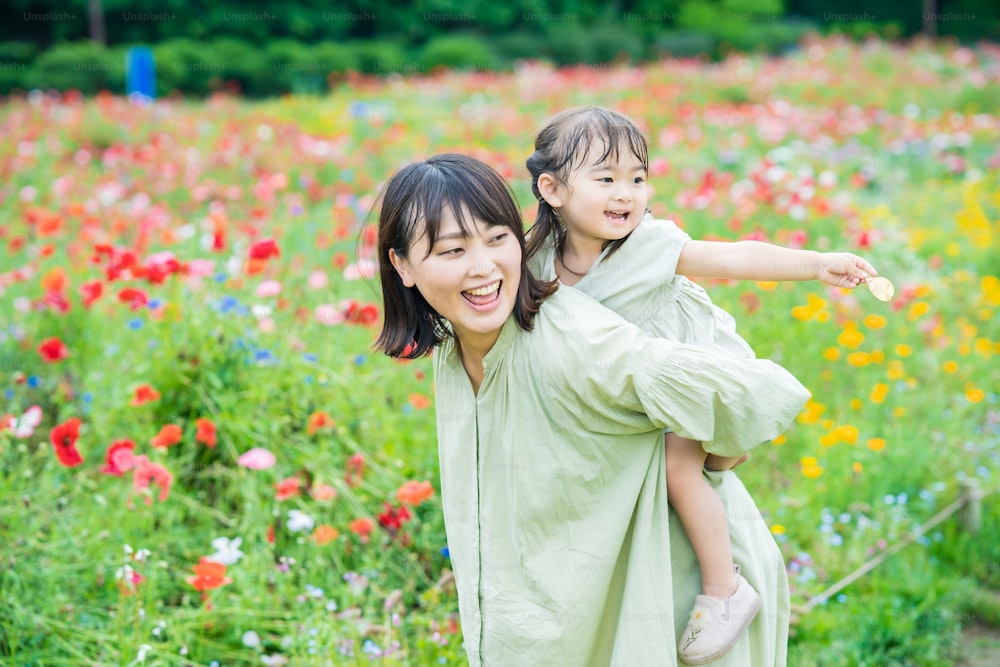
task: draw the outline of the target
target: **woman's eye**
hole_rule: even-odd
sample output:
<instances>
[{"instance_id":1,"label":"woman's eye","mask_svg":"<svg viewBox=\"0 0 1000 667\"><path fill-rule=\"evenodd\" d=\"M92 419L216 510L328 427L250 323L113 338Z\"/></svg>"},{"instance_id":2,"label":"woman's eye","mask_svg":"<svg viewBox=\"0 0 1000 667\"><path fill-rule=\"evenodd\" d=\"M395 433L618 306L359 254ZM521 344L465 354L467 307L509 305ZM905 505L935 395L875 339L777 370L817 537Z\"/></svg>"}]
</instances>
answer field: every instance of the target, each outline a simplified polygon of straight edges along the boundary
<instances>
[{"instance_id":1,"label":"woman's eye","mask_svg":"<svg viewBox=\"0 0 1000 667\"><path fill-rule=\"evenodd\" d=\"M493 241L500 241L504 239L508 236L508 232L504 232L497 235L493 238Z\"/></svg>"},{"instance_id":2,"label":"woman's eye","mask_svg":"<svg viewBox=\"0 0 1000 667\"><path fill-rule=\"evenodd\" d=\"M449 255L455 255L459 254L462 250L462 248L453 248L441 252L439 254L444 256Z\"/></svg>"}]
</instances>

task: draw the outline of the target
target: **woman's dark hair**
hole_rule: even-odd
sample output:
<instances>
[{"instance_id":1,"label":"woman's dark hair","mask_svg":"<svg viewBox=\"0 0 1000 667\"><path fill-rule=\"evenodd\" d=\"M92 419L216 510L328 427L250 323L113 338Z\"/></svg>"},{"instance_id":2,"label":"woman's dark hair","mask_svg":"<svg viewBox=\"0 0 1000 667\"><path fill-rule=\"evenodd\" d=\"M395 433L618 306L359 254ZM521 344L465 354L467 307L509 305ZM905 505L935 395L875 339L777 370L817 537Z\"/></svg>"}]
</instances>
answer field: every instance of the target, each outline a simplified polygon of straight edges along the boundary
<instances>
[{"instance_id":1,"label":"woman's dark hair","mask_svg":"<svg viewBox=\"0 0 1000 667\"><path fill-rule=\"evenodd\" d=\"M608 159L617 160L620 151L626 147L648 171L648 147L645 137L631 120L618 112L599 107L579 107L566 110L549 119L537 134L534 146L536 151L525 161L532 178L532 191L538 201L538 211L535 223L527 232L527 253L529 258L535 254L549 241L554 243L557 253L561 253L565 240L565 229L558 219L556 212L542 197L537 183L540 174L549 173L560 183L565 185L571 172L590 157L594 166ZM609 257L627 240L628 236L605 243L605 248L611 248L604 258Z\"/></svg>"},{"instance_id":2,"label":"woman's dark hair","mask_svg":"<svg viewBox=\"0 0 1000 667\"><path fill-rule=\"evenodd\" d=\"M446 338L453 335L444 318L429 305L416 287L405 287L389 258L390 248L401 258L408 258L410 248L423 234L427 234L428 248L433 246L440 229L442 213L447 207L465 234L470 236L475 225L469 216L486 224L504 226L512 231L521 248L521 276L513 314L518 325L525 330L531 330L534 316L545 298L556 290L558 283L538 281L528 270L522 216L508 184L495 170L477 159L459 154L440 154L423 161L405 166L389 179L381 194L377 250L384 309L384 325L373 347L392 357L412 359L426 355Z\"/></svg>"}]
</instances>

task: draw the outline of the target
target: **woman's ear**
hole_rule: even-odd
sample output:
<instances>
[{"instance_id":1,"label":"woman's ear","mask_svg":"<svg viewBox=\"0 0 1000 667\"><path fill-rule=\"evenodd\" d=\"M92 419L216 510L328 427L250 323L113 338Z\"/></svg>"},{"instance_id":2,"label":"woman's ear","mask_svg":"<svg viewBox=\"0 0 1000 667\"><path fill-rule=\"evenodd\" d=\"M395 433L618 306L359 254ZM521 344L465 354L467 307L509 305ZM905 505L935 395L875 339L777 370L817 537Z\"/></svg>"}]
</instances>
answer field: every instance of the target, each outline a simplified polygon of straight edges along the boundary
<instances>
[{"instance_id":1,"label":"woman's ear","mask_svg":"<svg viewBox=\"0 0 1000 667\"><path fill-rule=\"evenodd\" d=\"M543 199L553 208L558 208L563 205L562 199L559 195L561 189L559 184L552 174L546 172L539 175L537 182L538 189Z\"/></svg>"},{"instance_id":2,"label":"woman's ear","mask_svg":"<svg viewBox=\"0 0 1000 667\"><path fill-rule=\"evenodd\" d=\"M399 256L394 249L390 248L388 253L390 261L399 276L405 287L412 287L416 284L411 274L408 260Z\"/></svg>"}]
</instances>

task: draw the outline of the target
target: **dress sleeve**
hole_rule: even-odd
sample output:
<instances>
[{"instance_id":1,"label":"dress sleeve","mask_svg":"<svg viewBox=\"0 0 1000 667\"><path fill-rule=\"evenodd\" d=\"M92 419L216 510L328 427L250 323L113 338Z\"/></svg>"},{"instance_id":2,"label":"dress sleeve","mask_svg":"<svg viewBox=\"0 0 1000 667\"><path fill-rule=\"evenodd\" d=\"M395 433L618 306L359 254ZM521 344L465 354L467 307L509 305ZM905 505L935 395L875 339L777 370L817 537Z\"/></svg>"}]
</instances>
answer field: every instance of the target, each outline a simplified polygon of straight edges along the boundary
<instances>
[{"instance_id":1,"label":"dress sleeve","mask_svg":"<svg viewBox=\"0 0 1000 667\"><path fill-rule=\"evenodd\" d=\"M680 435L703 443L705 451L724 456L737 456L781 434L801 410L810 393L784 368L768 360L736 357L719 351L651 337L581 292L563 286L543 307L558 333L547 337L537 361L554 401L564 401L563 409L577 416L579 429L612 435L668 427Z\"/></svg>"}]
</instances>

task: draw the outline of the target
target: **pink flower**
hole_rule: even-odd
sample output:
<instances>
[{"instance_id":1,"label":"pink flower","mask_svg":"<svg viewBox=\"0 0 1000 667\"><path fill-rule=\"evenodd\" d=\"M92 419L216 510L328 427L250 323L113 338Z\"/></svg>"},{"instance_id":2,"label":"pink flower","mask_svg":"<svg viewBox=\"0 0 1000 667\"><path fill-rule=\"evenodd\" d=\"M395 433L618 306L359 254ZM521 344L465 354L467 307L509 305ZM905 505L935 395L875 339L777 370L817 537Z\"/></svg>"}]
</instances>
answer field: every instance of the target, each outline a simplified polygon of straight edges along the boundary
<instances>
[{"instance_id":1,"label":"pink flower","mask_svg":"<svg viewBox=\"0 0 1000 667\"><path fill-rule=\"evenodd\" d=\"M257 298L267 298L277 296L282 290L282 286L280 282L272 280L262 281L257 287L256 292Z\"/></svg>"},{"instance_id":2,"label":"pink flower","mask_svg":"<svg viewBox=\"0 0 1000 667\"><path fill-rule=\"evenodd\" d=\"M316 307L315 312L315 317L318 322L325 325L332 326L344 322L346 316L337 307L331 304L323 304Z\"/></svg>"},{"instance_id":3,"label":"pink flower","mask_svg":"<svg viewBox=\"0 0 1000 667\"><path fill-rule=\"evenodd\" d=\"M307 284L310 289L322 289L326 287L328 283L327 275L322 270L315 270L308 277Z\"/></svg>"},{"instance_id":4,"label":"pink flower","mask_svg":"<svg viewBox=\"0 0 1000 667\"><path fill-rule=\"evenodd\" d=\"M238 460L239 465L255 470L263 470L272 467L276 461L276 457L268 450L261 448L253 448L241 455Z\"/></svg>"},{"instance_id":5,"label":"pink flower","mask_svg":"<svg viewBox=\"0 0 1000 667\"><path fill-rule=\"evenodd\" d=\"M344 271L344 278L348 280L355 280L363 278L371 278L375 275L377 266L374 261L367 259L360 259L357 263L348 265Z\"/></svg>"},{"instance_id":6,"label":"pink flower","mask_svg":"<svg viewBox=\"0 0 1000 667\"><path fill-rule=\"evenodd\" d=\"M145 504L152 505L152 498L148 491L151 484L155 484L161 489L157 499L162 502L167 499L173 480L172 474L162 465L150 462L146 456L139 456L134 459L135 464L133 476L133 485L135 490L141 494L145 495Z\"/></svg>"}]
</instances>

